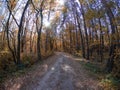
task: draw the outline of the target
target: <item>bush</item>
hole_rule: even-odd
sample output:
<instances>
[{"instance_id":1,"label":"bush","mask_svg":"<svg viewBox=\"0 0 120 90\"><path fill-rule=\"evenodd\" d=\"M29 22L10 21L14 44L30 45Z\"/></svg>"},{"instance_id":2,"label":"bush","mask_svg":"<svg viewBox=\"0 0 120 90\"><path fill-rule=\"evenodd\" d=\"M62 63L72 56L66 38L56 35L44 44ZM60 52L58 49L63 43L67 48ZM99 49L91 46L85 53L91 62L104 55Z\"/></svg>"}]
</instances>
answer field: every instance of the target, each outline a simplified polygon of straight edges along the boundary
<instances>
[{"instance_id":1,"label":"bush","mask_svg":"<svg viewBox=\"0 0 120 90\"><path fill-rule=\"evenodd\" d=\"M11 64L12 66L13 64L12 56L9 51L1 51L0 54L0 71L6 70L5 71L11 68Z\"/></svg>"},{"instance_id":2,"label":"bush","mask_svg":"<svg viewBox=\"0 0 120 90\"><path fill-rule=\"evenodd\" d=\"M42 53L41 52L42 56L43 59L47 58L53 54L54 53L53 49L52 51L48 50L47 52Z\"/></svg>"},{"instance_id":3,"label":"bush","mask_svg":"<svg viewBox=\"0 0 120 90\"><path fill-rule=\"evenodd\" d=\"M74 54L75 56L82 57L82 51L78 51L77 53L77 50Z\"/></svg>"},{"instance_id":4,"label":"bush","mask_svg":"<svg viewBox=\"0 0 120 90\"><path fill-rule=\"evenodd\" d=\"M22 61L24 65L28 67L32 65L36 62L36 58L35 58L34 54L24 54L22 57Z\"/></svg>"},{"instance_id":5,"label":"bush","mask_svg":"<svg viewBox=\"0 0 120 90\"><path fill-rule=\"evenodd\" d=\"M114 66L112 73L114 77L116 77L120 79L120 49L116 49L115 57Z\"/></svg>"},{"instance_id":6,"label":"bush","mask_svg":"<svg viewBox=\"0 0 120 90\"><path fill-rule=\"evenodd\" d=\"M16 71L16 69L12 59L12 54L11 56L10 52L5 50L6 51L1 51L0 54L0 83L5 80L2 78L7 77L7 74L12 72L15 71Z\"/></svg>"},{"instance_id":7,"label":"bush","mask_svg":"<svg viewBox=\"0 0 120 90\"><path fill-rule=\"evenodd\" d=\"M120 81L112 76L113 75L109 74L108 75L107 74L105 78L101 80L100 84L103 86L105 90L118 90Z\"/></svg>"}]
</instances>

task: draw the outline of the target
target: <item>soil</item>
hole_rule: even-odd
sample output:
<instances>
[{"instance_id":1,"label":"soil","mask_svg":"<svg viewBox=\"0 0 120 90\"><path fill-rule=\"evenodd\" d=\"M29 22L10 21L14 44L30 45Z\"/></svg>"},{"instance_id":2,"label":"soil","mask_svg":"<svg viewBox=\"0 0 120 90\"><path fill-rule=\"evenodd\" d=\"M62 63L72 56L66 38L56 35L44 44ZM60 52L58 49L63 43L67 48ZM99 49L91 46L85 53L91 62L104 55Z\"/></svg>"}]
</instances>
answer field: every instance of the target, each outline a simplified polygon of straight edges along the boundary
<instances>
[{"instance_id":1,"label":"soil","mask_svg":"<svg viewBox=\"0 0 120 90\"><path fill-rule=\"evenodd\" d=\"M28 72L23 76L21 76L16 78L12 78L9 80L5 82L5 90L103 90L102 87L99 86L99 81L93 77L88 74L87 72L77 60L80 58L76 58L68 54L62 52L58 52L53 56L49 57L48 59L44 60L43 64L36 64L32 70ZM81 59L82 61L82 58Z\"/></svg>"}]
</instances>

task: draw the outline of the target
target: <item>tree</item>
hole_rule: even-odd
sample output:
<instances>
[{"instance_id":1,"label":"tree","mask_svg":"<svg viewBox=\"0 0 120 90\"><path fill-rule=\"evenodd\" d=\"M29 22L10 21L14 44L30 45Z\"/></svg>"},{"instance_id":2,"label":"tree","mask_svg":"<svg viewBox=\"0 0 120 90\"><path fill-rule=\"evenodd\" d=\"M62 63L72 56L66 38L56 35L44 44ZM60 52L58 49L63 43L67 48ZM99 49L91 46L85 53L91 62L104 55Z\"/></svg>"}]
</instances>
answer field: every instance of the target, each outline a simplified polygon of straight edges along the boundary
<instances>
[{"instance_id":1,"label":"tree","mask_svg":"<svg viewBox=\"0 0 120 90\"><path fill-rule=\"evenodd\" d=\"M21 65L20 53L21 47L20 48L21 42L21 35L23 28L23 21L25 13L31 1L32 0L29 0L27 1L25 6L21 17L20 22L18 33L17 38L17 64L20 65Z\"/></svg>"},{"instance_id":2,"label":"tree","mask_svg":"<svg viewBox=\"0 0 120 90\"><path fill-rule=\"evenodd\" d=\"M83 18L84 28L85 32L85 36L86 42L85 40L86 46L86 59L90 60L89 59L89 47L88 36L86 24L85 13L83 6L83 4L80 0L81 8L81 13Z\"/></svg>"},{"instance_id":3,"label":"tree","mask_svg":"<svg viewBox=\"0 0 120 90\"><path fill-rule=\"evenodd\" d=\"M110 45L109 58L107 63L107 67L106 67L108 72L111 72L113 68L114 58L115 54L114 56L116 45L114 44L115 40L115 34L116 32L114 23L115 19L113 14L110 8L108 7L107 6L107 1L105 0L101 0L102 3L104 7L109 18L111 28L112 32L111 42Z\"/></svg>"}]
</instances>

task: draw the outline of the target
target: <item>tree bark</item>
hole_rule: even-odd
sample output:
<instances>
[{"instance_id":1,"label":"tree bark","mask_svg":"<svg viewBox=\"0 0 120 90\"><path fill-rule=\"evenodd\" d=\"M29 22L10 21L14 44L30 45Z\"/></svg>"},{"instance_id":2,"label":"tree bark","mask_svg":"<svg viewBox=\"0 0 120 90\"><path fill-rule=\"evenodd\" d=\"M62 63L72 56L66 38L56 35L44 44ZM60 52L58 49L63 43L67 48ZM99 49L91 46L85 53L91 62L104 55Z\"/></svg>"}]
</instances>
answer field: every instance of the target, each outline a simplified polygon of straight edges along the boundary
<instances>
[{"instance_id":1,"label":"tree bark","mask_svg":"<svg viewBox=\"0 0 120 90\"><path fill-rule=\"evenodd\" d=\"M19 67L21 64L21 59L20 54L21 46L20 48L21 44L21 35L23 28L23 21L25 13L25 11L26 11L28 6L30 2L30 0L28 0L23 11L21 18L18 32L17 39L18 43L17 44L17 63Z\"/></svg>"},{"instance_id":2,"label":"tree bark","mask_svg":"<svg viewBox=\"0 0 120 90\"><path fill-rule=\"evenodd\" d=\"M6 28L7 38L8 47L10 51L12 54L14 63L16 64L17 63L15 53L13 49L11 48L9 38L9 21L11 16L11 12L10 11L9 16L6 24Z\"/></svg>"},{"instance_id":3,"label":"tree bark","mask_svg":"<svg viewBox=\"0 0 120 90\"><path fill-rule=\"evenodd\" d=\"M107 72L111 72L113 68L114 62L115 51L116 45L114 44L115 40L115 38L114 34L116 33L115 28L114 22L115 20L114 16L110 8L108 7L107 6L107 1L105 0L101 0L102 3L105 8L107 14L109 19L112 32L113 37L112 35L111 39L110 48L109 54L109 58L107 62L106 68Z\"/></svg>"},{"instance_id":4,"label":"tree bark","mask_svg":"<svg viewBox=\"0 0 120 90\"><path fill-rule=\"evenodd\" d=\"M80 20L78 14L79 13L76 13L77 17L77 21L80 34L81 43L82 53L83 58L85 58L85 48L84 45L85 47L83 37L81 29Z\"/></svg>"},{"instance_id":5,"label":"tree bark","mask_svg":"<svg viewBox=\"0 0 120 90\"><path fill-rule=\"evenodd\" d=\"M84 27L85 33L86 45L86 59L89 60L89 46L88 35L87 30L85 17L83 7L82 3L81 5L81 12L83 17Z\"/></svg>"}]
</instances>

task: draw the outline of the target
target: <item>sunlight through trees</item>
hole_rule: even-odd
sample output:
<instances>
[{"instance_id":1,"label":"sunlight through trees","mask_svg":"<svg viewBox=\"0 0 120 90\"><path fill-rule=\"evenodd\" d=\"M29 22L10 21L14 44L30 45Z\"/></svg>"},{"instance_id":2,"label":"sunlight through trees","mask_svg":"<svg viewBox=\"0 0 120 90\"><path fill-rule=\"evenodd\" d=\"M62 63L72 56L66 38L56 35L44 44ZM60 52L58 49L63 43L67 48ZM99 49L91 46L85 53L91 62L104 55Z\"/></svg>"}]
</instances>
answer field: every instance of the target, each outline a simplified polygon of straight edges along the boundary
<instances>
[{"instance_id":1,"label":"sunlight through trees","mask_svg":"<svg viewBox=\"0 0 120 90\"><path fill-rule=\"evenodd\" d=\"M64 52L79 56L89 61L100 63L102 64L105 72L110 73L116 78L120 78L120 50L120 0L1 0L0 3L0 73L7 70L11 67L15 67L20 68L32 65L36 62L41 61L46 57L53 53L57 51Z\"/></svg>"}]
</instances>

